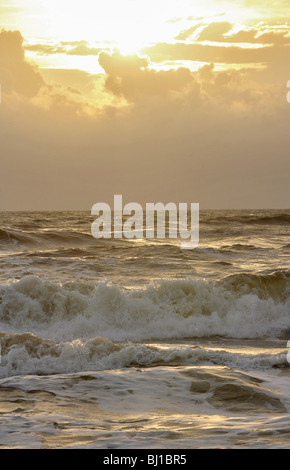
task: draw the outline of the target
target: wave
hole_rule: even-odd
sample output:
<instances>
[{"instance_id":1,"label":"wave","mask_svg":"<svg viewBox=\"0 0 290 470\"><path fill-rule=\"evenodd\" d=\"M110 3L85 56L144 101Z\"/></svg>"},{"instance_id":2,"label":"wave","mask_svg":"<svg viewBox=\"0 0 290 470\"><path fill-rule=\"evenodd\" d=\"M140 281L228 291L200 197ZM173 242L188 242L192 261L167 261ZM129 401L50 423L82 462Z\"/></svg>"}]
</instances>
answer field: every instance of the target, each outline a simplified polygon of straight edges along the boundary
<instances>
[{"instance_id":1,"label":"wave","mask_svg":"<svg viewBox=\"0 0 290 470\"><path fill-rule=\"evenodd\" d=\"M44 251L39 251L31 252L27 254L23 253L27 256L32 258L36 257L49 258L66 257L73 258L78 258L80 257L84 259L85 258L92 256L86 249L82 248L77 248L69 247L67 248L62 248Z\"/></svg>"},{"instance_id":2,"label":"wave","mask_svg":"<svg viewBox=\"0 0 290 470\"><path fill-rule=\"evenodd\" d=\"M142 289L125 289L109 283L92 284L77 282L72 282L61 285L30 276L25 277L19 281L0 287L0 325L1 331L22 333L26 331L58 341L70 340L82 338L105 337L113 341L133 341L159 339L202 337L217 335L238 338L272 337L285 334L290 330L290 275L289 271L278 271L268 275L236 274L216 281L192 280L168 280L149 285Z\"/></svg>"},{"instance_id":3,"label":"wave","mask_svg":"<svg viewBox=\"0 0 290 470\"><path fill-rule=\"evenodd\" d=\"M229 291L237 293L239 296L244 295L255 295L260 299L273 299L278 302L280 301L285 302L290 299L290 271L281 270L268 274L264 274L242 273L230 275L218 281L218 284L222 285Z\"/></svg>"},{"instance_id":4,"label":"wave","mask_svg":"<svg viewBox=\"0 0 290 470\"><path fill-rule=\"evenodd\" d=\"M68 244L84 243L88 241L92 241L92 236L87 233L65 230L67 231L58 231L54 230L50 231L47 230L34 232L32 231L25 231L18 229L6 228L2 228L0 231L0 239L1 243L3 243L23 246L40 245L38 246L47 245L54 245L55 243Z\"/></svg>"},{"instance_id":5,"label":"wave","mask_svg":"<svg viewBox=\"0 0 290 470\"><path fill-rule=\"evenodd\" d=\"M17 230L7 229L0 229L0 239L1 243L11 243L15 244L18 243L29 242L29 238L32 241L30 237L25 235L24 232L22 232Z\"/></svg>"},{"instance_id":6,"label":"wave","mask_svg":"<svg viewBox=\"0 0 290 470\"><path fill-rule=\"evenodd\" d=\"M201 222L205 224L227 224L227 226L234 223L250 225L254 224L269 225L290 225L290 215L288 212L284 212L276 214L269 214L267 215L262 212L260 214L238 215L232 215L234 214L227 215L215 216L207 218L203 220L201 215Z\"/></svg>"},{"instance_id":7,"label":"wave","mask_svg":"<svg viewBox=\"0 0 290 470\"><path fill-rule=\"evenodd\" d=\"M0 376L6 376L28 374L47 375L59 373L71 373L83 371L114 369L121 369L127 367L190 366L196 365L200 366L209 365L222 366L237 369L251 370L256 369L268 369L274 367L283 367L287 365L287 351L271 352L247 352L241 353L223 349L213 349L197 346L154 345L136 344L130 342L122 343L117 343L102 337L97 337L86 340L82 339L76 339L72 341L58 342L45 338L41 338L30 333L19 334L0 333L2 358L0 369Z\"/></svg>"},{"instance_id":8,"label":"wave","mask_svg":"<svg viewBox=\"0 0 290 470\"><path fill-rule=\"evenodd\" d=\"M234 243L236 244L228 245L224 245L221 247L223 251L224 250L230 250L228 251L235 250L233 251L240 250L242 251L247 250L254 250L261 249L261 247L249 244L248 244Z\"/></svg>"}]
</instances>

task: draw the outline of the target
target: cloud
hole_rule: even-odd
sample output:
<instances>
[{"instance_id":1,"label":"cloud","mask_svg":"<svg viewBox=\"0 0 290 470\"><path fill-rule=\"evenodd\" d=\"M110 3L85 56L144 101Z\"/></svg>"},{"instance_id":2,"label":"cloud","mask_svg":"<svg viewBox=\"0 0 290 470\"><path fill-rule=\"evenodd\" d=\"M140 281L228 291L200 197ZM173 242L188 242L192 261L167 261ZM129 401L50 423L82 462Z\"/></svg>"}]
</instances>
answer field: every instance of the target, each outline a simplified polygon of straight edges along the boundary
<instances>
[{"instance_id":1,"label":"cloud","mask_svg":"<svg viewBox=\"0 0 290 470\"><path fill-rule=\"evenodd\" d=\"M279 45L290 44L290 28L285 30L269 30L259 27L257 28L247 29L241 30L231 35L227 35L223 40L226 42L241 43L257 44L272 45Z\"/></svg>"},{"instance_id":2,"label":"cloud","mask_svg":"<svg viewBox=\"0 0 290 470\"><path fill-rule=\"evenodd\" d=\"M26 44L24 45L24 49L30 52L34 52L40 55L49 55L58 53L64 51L64 49L59 50L59 47L55 45L49 44L35 43L37 44Z\"/></svg>"},{"instance_id":3,"label":"cloud","mask_svg":"<svg viewBox=\"0 0 290 470\"><path fill-rule=\"evenodd\" d=\"M105 52L101 52L99 56L99 63L106 73L105 89L116 95L122 95L130 99L142 96L155 95L163 96L171 91L181 91L190 84L194 82L193 76L189 69L185 68L179 68L176 70L163 70L157 71L148 67L150 63L148 57L144 57L137 55L126 56L117 51L111 53Z\"/></svg>"},{"instance_id":4,"label":"cloud","mask_svg":"<svg viewBox=\"0 0 290 470\"><path fill-rule=\"evenodd\" d=\"M0 79L3 102L15 109L19 104L20 101L25 101L34 107L49 110L64 115L71 113L78 115L87 113L91 114L98 113L100 109L97 103L91 104L88 91L89 87L94 91L99 85L98 80L98 76L92 78L92 75L73 70L65 72L52 71L51 75L48 71L41 72L39 68L28 61L25 56L25 51L23 45L24 39L19 31L2 31L0 34ZM53 77L57 78L68 74L70 75L65 81L57 81ZM40 50L43 46L46 50L48 45L40 45Z\"/></svg>"},{"instance_id":5,"label":"cloud","mask_svg":"<svg viewBox=\"0 0 290 470\"><path fill-rule=\"evenodd\" d=\"M97 55L103 50L103 48L97 47L90 47L86 44L85 43L81 43L76 46L72 48L66 52L69 55L78 55L82 56Z\"/></svg>"},{"instance_id":6,"label":"cloud","mask_svg":"<svg viewBox=\"0 0 290 470\"><path fill-rule=\"evenodd\" d=\"M257 11L259 11L265 15L270 14L272 18L276 15L285 17L289 16L289 0L277 0L273 2L272 0L263 0L263 2L260 0L242 0L242 7L253 8Z\"/></svg>"},{"instance_id":7,"label":"cloud","mask_svg":"<svg viewBox=\"0 0 290 470\"><path fill-rule=\"evenodd\" d=\"M38 43L34 44L25 44L25 50L32 52L35 52L40 55L64 54L71 55L87 56L92 55L97 55L105 48L97 47L90 47L87 41L83 41L61 42L57 44Z\"/></svg>"},{"instance_id":8,"label":"cloud","mask_svg":"<svg viewBox=\"0 0 290 470\"><path fill-rule=\"evenodd\" d=\"M197 24L192 26L191 27L184 30L179 33L175 38L177 40L185 40L189 38L195 31L203 25L201 24Z\"/></svg>"},{"instance_id":9,"label":"cloud","mask_svg":"<svg viewBox=\"0 0 290 470\"><path fill-rule=\"evenodd\" d=\"M128 112L128 105L146 104L149 113L149 101L152 110L159 107L171 106L170 102L174 101L180 108L179 112L187 106L227 106L229 110L237 110L237 103L244 112L251 109L262 101L267 102L266 97L269 87L266 82L272 79L270 75L276 73L276 81L287 71L289 45L276 45L258 48L244 48L236 46L229 47L213 45L176 43L172 44L158 44L148 49L149 55L155 59L168 55L172 60L200 60L212 64L201 69L196 73L185 67L181 67L163 70L157 70L152 67L149 56L134 54L127 56L117 51L101 51L97 59L105 74L93 75L74 70L47 70L42 72L35 66L30 64L25 58L22 35L18 32L1 32L0 37L0 64L3 94L13 93L31 100L32 105L63 114L72 113L76 115L88 114L92 116L109 113ZM268 65L268 73L257 75L246 66L244 72L231 70L230 66L226 72L216 71L214 64L220 62L230 65L234 62L245 64L262 62ZM87 47L87 42L62 43L62 47ZM225 31L232 25L223 23L223 27L218 32Z\"/></svg>"},{"instance_id":10,"label":"cloud","mask_svg":"<svg viewBox=\"0 0 290 470\"><path fill-rule=\"evenodd\" d=\"M1 172L0 201L2 210L41 209L90 209L93 203L102 200L110 202L113 194L122 194L127 202L170 201L199 201L202 207L285 207L289 199L289 106L286 102L285 84L274 85L264 73L249 69L220 71L215 69L214 60L195 73L184 67L176 70L153 70L149 58L137 55L125 56L117 52L100 52L99 59L105 73L102 78L109 101L103 106L89 103L80 90L94 87L94 77L79 71L46 71L36 93L16 101L13 108L9 105L17 91L12 79L6 83L14 90L1 104L0 122L1 134ZM0 57L4 56L7 69L25 74L27 70L23 63L31 67L30 73L39 75L40 71L25 60L21 35L6 35L7 47L0 51ZM198 52L209 58L217 58L217 51L224 51L225 47L187 48L168 45L155 45L154 54L165 53L183 57ZM264 58L272 59L276 55L278 65L288 50L285 46L263 48ZM242 48L230 47L230 52L223 52L222 59L230 60ZM121 106L124 100L136 106ZM279 70L279 80L285 75ZM47 83L49 77L57 83ZM90 106L91 113L85 111Z\"/></svg>"},{"instance_id":11,"label":"cloud","mask_svg":"<svg viewBox=\"0 0 290 470\"><path fill-rule=\"evenodd\" d=\"M183 100L160 99L144 101L143 105L130 108L130 112L100 114L90 118L84 114L78 115L70 109L64 119L57 108L64 106L61 99L47 110L33 106L26 101L19 104L18 113L13 113L4 106L0 113L1 139L1 175L0 198L2 210L41 209L90 209L95 202L102 201L110 203L114 194L123 194L124 200L140 202L156 201L199 202L202 208L285 207L289 199L289 131L289 114L286 102L282 111L276 94L272 94L269 104L270 110L267 117L260 107L263 97L251 112L233 114L232 110L233 104L248 100L246 93L254 92L245 73L218 74L212 66L201 71L201 80L209 95L207 106L198 106L190 94Z\"/></svg>"},{"instance_id":12,"label":"cloud","mask_svg":"<svg viewBox=\"0 0 290 470\"><path fill-rule=\"evenodd\" d=\"M194 44L176 43L172 44L164 43L160 43L150 47L144 48L142 52L148 54L152 60L157 62L163 60L186 60L199 61L229 64L256 64L272 62L276 60L289 62L290 46L286 45L282 47L276 46L268 46L256 48L249 47L249 48L236 45L230 47L223 45L213 45L196 43Z\"/></svg>"},{"instance_id":13,"label":"cloud","mask_svg":"<svg viewBox=\"0 0 290 470\"><path fill-rule=\"evenodd\" d=\"M23 46L23 37L19 31L0 31L0 77L3 93L10 93L15 92L28 97L31 97L37 94L40 89L44 84L43 78L36 67L26 61Z\"/></svg>"},{"instance_id":14,"label":"cloud","mask_svg":"<svg viewBox=\"0 0 290 470\"><path fill-rule=\"evenodd\" d=\"M245 28L235 33L229 34L229 33L235 25L228 23L213 23L205 28L201 33L197 39L198 41L205 40L209 41L242 44L240 43L271 45L277 45L290 44L290 28L282 28L278 25L270 29L264 25L259 25L255 27Z\"/></svg>"},{"instance_id":15,"label":"cloud","mask_svg":"<svg viewBox=\"0 0 290 470\"><path fill-rule=\"evenodd\" d=\"M219 41L225 36L223 35L227 33L232 29L233 25L231 23L227 22L214 22L216 23L212 23L205 27L199 35L197 39L199 41L212 41L214 42Z\"/></svg>"},{"instance_id":16,"label":"cloud","mask_svg":"<svg viewBox=\"0 0 290 470\"><path fill-rule=\"evenodd\" d=\"M196 24L185 30L182 31L174 38L179 41L184 41L191 37L195 33L192 43L198 43L203 41L227 43L246 44L279 45L290 44L290 28L287 24L283 25L279 23L269 26L265 23L244 27L238 31L234 31L235 25L229 22L223 22L219 21L206 25L202 23Z\"/></svg>"}]
</instances>

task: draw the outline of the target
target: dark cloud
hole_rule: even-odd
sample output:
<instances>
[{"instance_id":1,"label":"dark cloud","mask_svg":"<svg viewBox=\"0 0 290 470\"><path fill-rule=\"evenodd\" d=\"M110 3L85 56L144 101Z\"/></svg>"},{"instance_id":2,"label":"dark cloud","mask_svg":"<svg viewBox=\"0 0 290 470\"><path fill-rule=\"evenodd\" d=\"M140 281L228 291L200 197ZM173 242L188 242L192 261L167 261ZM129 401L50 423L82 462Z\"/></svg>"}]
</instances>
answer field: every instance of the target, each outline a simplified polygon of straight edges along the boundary
<instances>
[{"instance_id":1,"label":"dark cloud","mask_svg":"<svg viewBox=\"0 0 290 470\"><path fill-rule=\"evenodd\" d=\"M23 46L23 37L19 31L0 31L0 78L3 92L8 93L15 92L30 97L36 95L37 93L44 84L43 79L37 68L28 62L25 58Z\"/></svg>"},{"instance_id":2,"label":"dark cloud","mask_svg":"<svg viewBox=\"0 0 290 470\"><path fill-rule=\"evenodd\" d=\"M30 103L34 107L56 112L62 115L73 114L77 115L86 113L91 111L92 106L75 85L78 80L68 81L65 87L59 83L47 80L36 65L31 64L25 57L25 53L23 45L23 37L19 31L2 31L0 34L0 80L4 103L9 103L13 108L22 102ZM78 73L79 82L88 83L87 75ZM90 80L90 83L93 88L97 80ZM45 76L49 78L49 71Z\"/></svg>"}]
</instances>

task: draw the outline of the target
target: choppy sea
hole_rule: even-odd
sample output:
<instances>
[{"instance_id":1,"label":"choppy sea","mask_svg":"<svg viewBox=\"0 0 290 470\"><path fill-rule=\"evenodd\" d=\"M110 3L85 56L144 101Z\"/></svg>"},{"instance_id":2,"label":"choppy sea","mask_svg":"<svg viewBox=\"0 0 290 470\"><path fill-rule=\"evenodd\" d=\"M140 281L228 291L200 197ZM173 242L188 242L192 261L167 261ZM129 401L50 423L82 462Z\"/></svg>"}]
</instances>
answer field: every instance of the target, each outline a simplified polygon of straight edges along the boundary
<instances>
[{"instance_id":1,"label":"choppy sea","mask_svg":"<svg viewBox=\"0 0 290 470\"><path fill-rule=\"evenodd\" d=\"M92 216L87 212L0 212L0 448L162 448L166 449L217 448L288 448L290 432L290 342L290 263L290 210L207 211L200 212L200 241L197 249L182 250L178 239L94 239L91 234Z\"/></svg>"}]
</instances>

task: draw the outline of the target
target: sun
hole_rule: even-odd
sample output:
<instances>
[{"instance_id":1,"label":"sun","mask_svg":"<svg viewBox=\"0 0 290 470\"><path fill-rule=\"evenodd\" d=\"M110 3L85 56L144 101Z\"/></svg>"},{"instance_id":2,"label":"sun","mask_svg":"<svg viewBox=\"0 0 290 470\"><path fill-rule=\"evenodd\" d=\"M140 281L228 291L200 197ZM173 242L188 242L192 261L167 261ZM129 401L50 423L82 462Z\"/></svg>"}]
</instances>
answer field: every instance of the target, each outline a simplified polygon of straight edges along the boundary
<instances>
[{"instance_id":1,"label":"sun","mask_svg":"<svg viewBox=\"0 0 290 470\"><path fill-rule=\"evenodd\" d=\"M74 50L78 42L87 42L87 47L79 54L73 54L67 53L50 55L47 59L41 56L36 57L36 61L45 66L60 67L63 59L63 67L77 68L94 71L96 67L95 57L100 50L118 50L123 55L141 54L146 48L159 43L173 43L180 32L189 28L194 22L198 23L200 17L217 14L220 8L218 0L205 0L198 4L193 0L120 0L58 0L16 0L24 9L21 30L27 41L59 45L59 50ZM221 0L222 4L229 0Z\"/></svg>"},{"instance_id":2,"label":"sun","mask_svg":"<svg viewBox=\"0 0 290 470\"><path fill-rule=\"evenodd\" d=\"M33 23L35 36L65 41L78 41L85 40L91 43L103 44L108 46L113 45L127 53L135 53L149 43L164 41L172 36L172 23L167 20L175 14L180 14L180 8L174 12L172 8L172 0L122 0L85 0L81 2L74 0L51 0L47 2L43 0L25 0L31 6L31 12L35 10L38 22ZM30 24L34 16L30 14L24 20ZM39 35L36 30L38 24ZM174 5L176 10L176 1Z\"/></svg>"},{"instance_id":3,"label":"sun","mask_svg":"<svg viewBox=\"0 0 290 470\"><path fill-rule=\"evenodd\" d=\"M232 5L228 8L230 0L204 0L200 3L193 0L84 0L21 0L11 0L11 4L20 7L21 15L17 12L17 21L22 22L18 25L24 37L55 41L79 41L83 40L93 43L108 45L112 44L117 45L119 49L125 52L136 52L146 45L161 42L171 42L183 30L189 28L193 21L199 21L200 18L218 15L227 10L227 17L233 15L236 9L241 16L241 7Z\"/></svg>"},{"instance_id":4,"label":"sun","mask_svg":"<svg viewBox=\"0 0 290 470\"><path fill-rule=\"evenodd\" d=\"M121 38L117 40L116 41L116 49L123 55L129 56L132 55L138 54L139 51L144 47L145 47L146 43L141 41L137 42L138 41L132 41L132 39L130 38Z\"/></svg>"}]
</instances>

